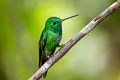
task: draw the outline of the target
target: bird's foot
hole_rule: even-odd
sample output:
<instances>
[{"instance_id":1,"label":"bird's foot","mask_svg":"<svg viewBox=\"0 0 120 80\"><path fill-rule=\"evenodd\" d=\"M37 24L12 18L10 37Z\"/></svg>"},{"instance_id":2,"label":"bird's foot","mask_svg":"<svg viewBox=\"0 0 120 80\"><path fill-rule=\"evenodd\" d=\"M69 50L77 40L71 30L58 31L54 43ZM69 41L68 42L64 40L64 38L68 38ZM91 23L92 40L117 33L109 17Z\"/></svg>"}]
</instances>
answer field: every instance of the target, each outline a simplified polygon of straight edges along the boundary
<instances>
[{"instance_id":1,"label":"bird's foot","mask_svg":"<svg viewBox=\"0 0 120 80\"><path fill-rule=\"evenodd\" d=\"M57 46L59 47L63 47L65 45L63 44L59 45Z\"/></svg>"}]
</instances>

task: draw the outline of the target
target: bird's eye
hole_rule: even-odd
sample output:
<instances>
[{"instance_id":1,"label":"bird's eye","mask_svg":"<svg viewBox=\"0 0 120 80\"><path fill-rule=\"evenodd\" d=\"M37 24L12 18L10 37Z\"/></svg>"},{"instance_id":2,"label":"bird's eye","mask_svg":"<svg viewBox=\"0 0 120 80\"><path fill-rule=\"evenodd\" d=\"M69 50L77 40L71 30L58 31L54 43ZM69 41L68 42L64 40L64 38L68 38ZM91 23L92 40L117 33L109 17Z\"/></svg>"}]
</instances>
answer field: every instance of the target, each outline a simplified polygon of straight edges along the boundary
<instances>
[{"instance_id":1,"label":"bird's eye","mask_svg":"<svg viewBox=\"0 0 120 80\"><path fill-rule=\"evenodd\" d=\"M57 22L53 22L53 25L56 25Z\"/></svg>"}]
</instances>

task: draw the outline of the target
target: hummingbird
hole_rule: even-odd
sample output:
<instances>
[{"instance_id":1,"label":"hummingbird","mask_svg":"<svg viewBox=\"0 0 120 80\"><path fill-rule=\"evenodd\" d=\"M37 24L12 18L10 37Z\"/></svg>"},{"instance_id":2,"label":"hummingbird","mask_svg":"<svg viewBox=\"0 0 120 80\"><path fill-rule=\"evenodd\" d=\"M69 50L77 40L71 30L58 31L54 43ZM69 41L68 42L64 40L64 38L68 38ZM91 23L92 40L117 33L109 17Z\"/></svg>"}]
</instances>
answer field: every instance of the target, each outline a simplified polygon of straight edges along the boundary
<instances>
[{"instance_id":1,"label":"hummingbird","mask_svg":"<svg viewBox=\"0 0 120 80\"><path fill-rule=\"evenodd\" d=\"M39 68L49 59L52 54L54 54L54 53L56 49L56 47L60 47L62 46L58 44L60 43L62 36L62 22L71 18L78 16L79 15L75 15L73 16L72 16L62 19L58 17L52 17L48 18L48 20L46 22L45 27L42 32L39 42ZM47 71L39 78L45 78L47 74L48 71Z\"/></svg>"}]
</instances>

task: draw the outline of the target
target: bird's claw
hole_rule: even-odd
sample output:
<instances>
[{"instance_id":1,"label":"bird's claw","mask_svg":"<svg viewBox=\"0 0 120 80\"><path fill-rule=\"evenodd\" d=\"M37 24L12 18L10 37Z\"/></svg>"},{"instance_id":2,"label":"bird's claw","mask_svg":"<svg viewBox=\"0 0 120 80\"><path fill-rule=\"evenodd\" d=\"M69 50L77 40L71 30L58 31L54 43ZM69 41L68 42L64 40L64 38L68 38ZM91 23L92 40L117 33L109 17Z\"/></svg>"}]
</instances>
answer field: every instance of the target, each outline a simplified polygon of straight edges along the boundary
<instances>
[{"instance_id":1,"label":"bird's claw","mask_svg":"<svg viewBox=\"0 0 120 80\"><path fill-rule=\"evenodd\" d=\"M63 47L65 45L63 44L59 45L57 46L59 47Z\"/></svg>"}]
</instances>

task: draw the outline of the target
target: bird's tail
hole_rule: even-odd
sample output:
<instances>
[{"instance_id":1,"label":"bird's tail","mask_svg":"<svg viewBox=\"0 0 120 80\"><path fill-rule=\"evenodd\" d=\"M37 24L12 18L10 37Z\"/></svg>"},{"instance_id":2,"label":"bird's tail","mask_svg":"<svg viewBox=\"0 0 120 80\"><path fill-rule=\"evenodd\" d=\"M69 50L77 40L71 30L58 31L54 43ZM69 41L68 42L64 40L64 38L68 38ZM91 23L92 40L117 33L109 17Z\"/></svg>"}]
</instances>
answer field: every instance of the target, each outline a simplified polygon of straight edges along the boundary
<instances>
[{"instance_id":1,"label":"bird's tail","mask_svg":"<svg viewBox=\"0 0 120 80\"><path fill-rule=\"evenodd\" d=\"M45 78L47 75L48 70L40 77L41 78ZM42 66L46 61L48 60L42 60Z\"/></svg>"},{"instance_id":2,"label":"bird's tail","mask_svg":"<svg viewBox=\"0 0 120 80\"><path fill-rule=\"evenodd\" d=\"M39 58L39 68L48 60L48 59L49 58L44 55L43 54L41 58ZM48 72L47 70L40 78L45 78L47 76L47 72Z\"/></svg>"},{"instance_id":3,"label":"bird's tail","mask_svg":"<svg viewBox=\"0 0 120 80\"><path fill-rule=\"evenodd\" d=\"M47 76L47 72L49 71L47 71L41 76L44 78Z\"/></svg>"}]
</instances>

